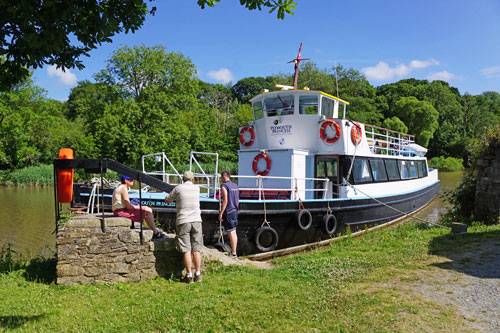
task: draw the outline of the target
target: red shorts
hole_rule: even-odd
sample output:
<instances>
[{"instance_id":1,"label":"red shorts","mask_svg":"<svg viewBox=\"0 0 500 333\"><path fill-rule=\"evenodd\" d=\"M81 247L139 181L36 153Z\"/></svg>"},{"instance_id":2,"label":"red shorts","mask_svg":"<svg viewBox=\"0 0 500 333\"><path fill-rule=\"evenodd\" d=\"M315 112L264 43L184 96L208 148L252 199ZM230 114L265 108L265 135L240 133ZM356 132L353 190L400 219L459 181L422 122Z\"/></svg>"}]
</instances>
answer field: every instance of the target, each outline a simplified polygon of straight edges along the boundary
<instances>
[{"instance_id":1,"label":"red shorts","mask_svg":"<svg viewBox=\"0 0 500 333\"><path fill-rule=\"evenodd\" d=\"M137 209L131 209L131 210L124 208L120 208L122 209L117 209L113 211L114 216L128 218L135 222L142 222L140 219L140 209L136 208ZM147 206L142 206L142 218L144 221L146 214L145 210Z\"/></svg>"}]
</instances>

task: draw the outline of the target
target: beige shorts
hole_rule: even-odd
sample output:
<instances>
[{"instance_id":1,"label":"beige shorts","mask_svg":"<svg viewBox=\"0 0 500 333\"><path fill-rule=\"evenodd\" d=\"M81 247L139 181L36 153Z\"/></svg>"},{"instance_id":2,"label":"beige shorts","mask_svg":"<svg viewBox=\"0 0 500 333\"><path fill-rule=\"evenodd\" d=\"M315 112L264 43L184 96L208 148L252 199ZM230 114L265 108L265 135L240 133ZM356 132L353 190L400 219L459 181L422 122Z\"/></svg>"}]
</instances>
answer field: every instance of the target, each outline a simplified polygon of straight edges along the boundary
<instances>
[{"instance_id":1,"label":"beige shorts","mask_svg":"<svg viewBox=\"0 0 500 333\"><path fill-rule=\"evenodd\" d=\"M202 222L192 222L188 223L184 223L176 226L177 242L178 248L180 252L184 253L192 251L199 252L201 251L203 245Z\"/></svg>"}]
</instances>

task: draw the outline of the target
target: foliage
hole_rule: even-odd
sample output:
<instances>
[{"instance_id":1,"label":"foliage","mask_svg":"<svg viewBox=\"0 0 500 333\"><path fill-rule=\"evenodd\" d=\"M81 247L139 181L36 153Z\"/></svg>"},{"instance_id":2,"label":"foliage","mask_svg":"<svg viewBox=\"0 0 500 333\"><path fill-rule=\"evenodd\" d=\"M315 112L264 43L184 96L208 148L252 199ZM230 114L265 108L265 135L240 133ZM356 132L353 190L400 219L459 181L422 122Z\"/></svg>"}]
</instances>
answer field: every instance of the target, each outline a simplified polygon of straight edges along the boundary
<instances>
[{"instance_id":1,"label":"foliage","mask_svg":"<svg viewBox=\"0 0 500 333\"><path fill-rule=\"evenodd\" d=\"M474 211L476 188L476 176L474 170L469 169L464 175L460 183L456 189L451 191L446 191L443 196L444 199L451 204L451 208L446 212L442 222L449 225L453 222L457 222L458 221L470 225L474 220Z\"/></svg>"},{"instance_id":2,"label":"foliage","mask_svg":"<svg viewBox=\"0 0 500 333\"><path fill-rule=\"evenodd\" d=\"M458 171L463 170L463 160L459 158L438 156L440 157L434 157L432 158L428 161L429 167L438 169L442 171Z\"/></svg>"},{"instance_id":3,"label":"foliage","mask_svg":"<svg viewBox=\"0 0 500 333\"><path fill-rule=\"evenodd\" d=\"M429 140L433 137L434 133L438 127L438 120L439 114L429 102L417 100L415 97L403 97L395 103L395 108L394 112L404 123L408 128L409 133L416 135L416 142L422 146L427 147Z\"/></svg>"},{"instance_id":4,"label":"foliage","mask_svg":"<svg viewBox=\"0 0 500 333\"><path fill-rule=\"evenodd\" d=\"M269 8L269 14L277 10L277 19L284 19L285 13L293 16L293 12L296 8L296 2L292 0L240 0L240 4L243 5L250 10L256 9L261 10L263 6ZM210 7L214 7L216 2L220 2L220 0L198 0L198 5L203 9L206 5Z\"/></svg>"},{"instance_id":5,"label":"foliage","mask_svg":"<svg viewBox=\"0 0 500 333\"><path fill-rule=\"evenodd\" d=\"M382 127L395 131L404 133L408 133L408 128L405 124L405 123L401 121L398 117L394 116L393 117L385 119Z\"/></svg>"},{"instance_id":6,"label":"foliage","mask_svg":"<svg viewBox=\"0 0 500 333\"><path fill-rule=\"evenodd\" d=\"M4 176L3 182L14 185L53 185L54 181L54 173L52 165L43 164L41 165L26 167L22 169L13 170L13 171Z\"/></svg>"}]
</instances>

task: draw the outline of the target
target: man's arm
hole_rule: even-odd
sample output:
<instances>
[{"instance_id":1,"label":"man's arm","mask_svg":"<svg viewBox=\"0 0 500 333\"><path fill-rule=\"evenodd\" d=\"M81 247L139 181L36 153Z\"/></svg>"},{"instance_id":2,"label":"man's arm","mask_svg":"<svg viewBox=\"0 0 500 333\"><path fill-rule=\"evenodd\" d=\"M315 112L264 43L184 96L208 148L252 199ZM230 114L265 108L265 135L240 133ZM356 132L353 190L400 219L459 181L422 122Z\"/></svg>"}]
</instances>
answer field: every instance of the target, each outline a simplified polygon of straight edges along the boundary
<instances>
[{"instance_id":1,"label":"man's arm","mask_svg":"<svg viewBox=\"0 0 500 333\"><path fill-rule=\"evenodd\" d=\"M174 201L176 197L176 194L177 192L175 187L170 193L168 193L164 200L166 203L170 203Z\"/></svg>"},{"instance_id":2,"label":"man's arm","mask_svg":"<svg viewBox=\"0 0 500 333\"><path fill-rule=\"evenodd\" d=\"M227 206L228 202L228 193L225 187L223 186L221 187L223 198L221 206L221 209L219 213L218 220L221 221L223 220L222 216Z\"/></svg>"}]
</instances>

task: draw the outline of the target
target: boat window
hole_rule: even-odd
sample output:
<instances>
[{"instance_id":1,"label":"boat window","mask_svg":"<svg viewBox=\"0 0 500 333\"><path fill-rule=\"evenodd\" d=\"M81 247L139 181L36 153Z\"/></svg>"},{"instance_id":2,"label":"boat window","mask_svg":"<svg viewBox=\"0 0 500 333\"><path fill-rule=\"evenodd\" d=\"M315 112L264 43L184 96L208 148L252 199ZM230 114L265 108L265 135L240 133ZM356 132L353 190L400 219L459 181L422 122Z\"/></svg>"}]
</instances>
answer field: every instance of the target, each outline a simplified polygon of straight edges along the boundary
<instances>
[{"instance_id":1,"label":"boat window","mask_svg":"<svg viewBox=\"0 0 500 333\"><path fill-rule=\"evenodd\" d=\"M421 178L423 177L423 173L422 166L423 161L417 161L417 165L418 177Z\"/></svg>"},{"instance_id":2,"label":"boat window","mask_svg":"<svg viewBox=\"0 0 500 333\"><path fill-rule=\"evenodd\" d=\"M417 170L417 166L416 161L407 161L407 162L409 165L410 174L410 178L416 178L418 177Z\"/></svg>"},{"instance_id":3,"label":"boat window","mask_svg":"<svg viewBox=\"0 0 500 333\"><path fill-rule=\"evenodd\" d=\"M322 97L321 111L321 115L324 115L326 119L333 118L334 111L334 107L335 103L334 101L325 97Z\"/></svg>"},{"instance_id":4,"label":"boat window","mask_svg":"<svg viewBox=\"0 0 500 333\"><path fill-rule=\"evenodd\" d=\"M386 161L385 159L385 164L388 175L389 180L400 180L398 167L397 165L397 161L392 159L387 159Z\"/></svg>"},{"instance_id":5,"label":"boat window","mask_svg":"<svg viewBox=\"0 0 500 333\"><path fill-rule=\"evenodd\" d=\"M400 174L401 179L409 179L410 177L410 173L409 162L407 161L399 160L398 163Z\"/></svg>"},{"instance_id":6,"label":"boat window","mask_svg":"<svg viewBox=\"0 0 500 333\"><path fill-rule=\"evenodd\" d=\"M267 114L268 117L273 116L279 116L292 115L294 111L294 95L276 95L276 97L269 97L264 100L264 110Z\"/></svg>"},{"instance_id":7,"label":"boat window","mask_svg":"<svg viewBox=\"0 0 500 333\"><path fill-rule=\"evenodd\" d=\"M303 96L299 96L299 113L302 114L306 114L317 115L318 113L318 97L313 95L307 95Z\"/></svg>"},{"instance_id":8,"label":"boat window","mask_svg":"<svg viewBox=\"0 0 500 333\"><path fill-rule=\"evenodd\" d=\"M260 101L253 103L253 107L254 117L256 120L259 119L263 118L264 116L262 105L262 102Z\"/></svg>"},{"instance_id":9,"label":"boat window","mask_svg":"<svg viewBox=\"0 0 500 333\"><path fill-rule=\"evenodd\" d=\"M371 159L369 160L372 173L372 174L374 181L387 181L387 175L383 160L381 159Z\"/></svg>"},{"instance_id":10,"label":"boat window","mask_svg":"<svg viewBox=\"0 0 500 333\"><path fill-rule=\"evenodd\" d=\"M367 159L356 158L354 161L353 167L353 171L352 171L355 183L371 182L372 181L372 177L370 171L369 165Z\"/></svg>"},{"instance_id":11,"label":"boat window","mask_svg":"<svg viewBox=\"0 0 500 333\"><path fill-rule=\"evenodd\" d=\"M332 178L336 178L337 176L337 160L335 159L330 159L328 160L322 160L318 161L317 166L317 177L320 178L327 178L325 177Z\"/></svg>"},{"instance_id":12,"label":"boat window","mask_svg":"<svg viewBox=\"0 0 500 333\"><path fill-rule=\"evenodd\" d=\"M422 161L422 166L421 170L422 170L423 177L427 177L428 173L428 171L426 161Z\"/></svg>"}]
</instances>

